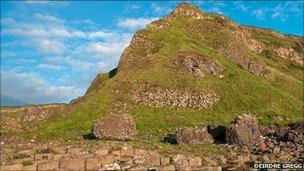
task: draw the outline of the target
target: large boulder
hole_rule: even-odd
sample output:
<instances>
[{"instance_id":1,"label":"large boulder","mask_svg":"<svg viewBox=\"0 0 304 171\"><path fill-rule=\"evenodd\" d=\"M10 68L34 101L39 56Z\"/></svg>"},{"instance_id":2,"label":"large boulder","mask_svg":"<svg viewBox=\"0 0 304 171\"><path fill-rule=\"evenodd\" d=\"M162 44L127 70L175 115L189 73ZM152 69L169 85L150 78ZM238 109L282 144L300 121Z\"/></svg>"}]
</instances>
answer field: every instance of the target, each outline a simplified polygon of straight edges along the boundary
<instances>
[{"instance_id":1,"label":"large boulder","mask_svg":"<svg viewBox=\"0 0 304 171\"><path fill-rule=\"evenodd\" d=\"M236 145L241 147L246 146L250 149L260 148L261 146L261 141L259 127L257 122L257 118L250 115L244 114L235 119L233 123L230 124L227 128L226 133L226 137L228 144Z\"/></svg>"},{"instance_id":2,"label":"large boulder","mask_svg":"<svg viewBox=\"0 0 304 171\"><path fill-rule=\"evenodd\" d=\"M116 140L129 140L134 138L134 137L137 133L136 129L136 125L132 116L128 114L114 114L104 117L101 121L93 123L93 135L97 138L104 138Z\"/></svg>"},{"instance_id":3,"label":"large boulder","mask_svg":"<svg viewBox=\"0 0 304 171\"><path fill-rule=\"evenodd\" d=\"M208 133L207 128L198 128L194 127L190 128L184 127L186 128L179 128L175 136L176 139L178 144L184 143L191 144L198 144L209 143L213 143L213 137Z\"/></svg>"}]
</instances>

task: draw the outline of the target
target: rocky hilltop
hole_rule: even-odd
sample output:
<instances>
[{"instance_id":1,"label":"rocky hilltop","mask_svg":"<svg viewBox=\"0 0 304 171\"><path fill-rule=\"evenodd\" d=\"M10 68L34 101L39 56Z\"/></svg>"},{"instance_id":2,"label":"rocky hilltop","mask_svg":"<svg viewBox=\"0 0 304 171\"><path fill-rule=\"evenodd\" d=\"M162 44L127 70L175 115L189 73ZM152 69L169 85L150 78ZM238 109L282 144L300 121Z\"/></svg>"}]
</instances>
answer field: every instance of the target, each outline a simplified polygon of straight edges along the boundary
<instances>
[{"instance_id":1,"label":"rocky hilltop","mask_svg":"<svg viewBox=\"0 0 304 171\"><path fill-rule=\"evenodd\" d=\"M3 143L32 140L34 145L45 141L76 142L81 140L86 144L89 138L96 143L124 141L123 147L119 147L119 153L113 146L102 155L111 155L110 163L98 163L96 168L111 169L123 169L123 163L128 163L129 168L146 169L155 167L167 170L204 169L237 169L249 167L251 163L256 161L273 162L285 161L290 162L303 162L303 67L304 37L285 35L272 30L239 25L225 16L207 13L190 4L182 3L165 18L152 22L133 36L130 44L124 51L117 67L108 73L99 74L82 97L76 99L65 105L11 109L0 109L4 116L1 123ZM65 151L52 163L47 163L56 169L73 167L73 163L67 166L62 163L64 158L72 153ZM126 144L134 148L139 147L146 152L130 153L130 160L124 161L123 150ZM76 168L84 169L89 158L84 158ZM11 154L7 151L4 165L12 164L9 158ZM35 169L45 166L34 159ZM90 146L81 144L77 146L83 150L88 150ZM159 153L151 155L144 150L153 150ZM23 121L16 122L15 112L19 111L18 118ZM73 147L61 144L66 149ZM138 157L145 162L138 163ZM88 151L86 154L99 155ZM7 149L14 148L6 144ZM36 155L29 152L28 156ZM53 148L50 143L47 148Z\"/></svg>"}]
</instances>

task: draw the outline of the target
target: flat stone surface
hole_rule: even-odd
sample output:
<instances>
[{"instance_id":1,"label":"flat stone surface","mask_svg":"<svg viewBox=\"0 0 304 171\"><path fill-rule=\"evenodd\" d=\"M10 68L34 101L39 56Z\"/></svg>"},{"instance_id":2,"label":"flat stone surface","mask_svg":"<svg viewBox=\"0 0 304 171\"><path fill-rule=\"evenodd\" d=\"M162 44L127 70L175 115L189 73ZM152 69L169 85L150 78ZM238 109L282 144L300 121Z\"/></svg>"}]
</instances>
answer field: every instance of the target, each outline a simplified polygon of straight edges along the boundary
<instances>
[{"instance_id":1,"label":"flat stone surface","mask_svg":"<svg viewBox=\"0 0 304 171\"><path fill-rule=\"evenodd\" d=\"M21 164L12 164L14 165L9 165L1 166L1 169L0 170L3 171L22 171L23 169L23 165Z\"/></svg>"},{"instance_id":2,"label":"flat stone surface","mask_svg":"<svg viewBox=\"0 0 304 171\"><path fill-rule=\"evenodd\" d=\"M170 158L168 157L161 157L160 159L162 167L163 166L165 166L170 164Z\"/></svg>"},{"instance_id":3,"label":"flat stone surface","mask_svg":"<svg viewBox=\"0 0 304 171\"><path fill-rule=\"evenodd\" d=\"M85 169L88 170L96 170L101 168L101 163L99 159L97 158L92 158L88 159L85 163Z\"/></svg>"},{"instance_id":4,"label":"flat stone surface","mask_svg":"<svg viewBox=\"0 0 304 171\"><path fill-rule=\"evenodd\" d=\"M59 161L45 161L47 162L38 163L37 167L37 171L43 171L58 170L59 168Z\"/></svg>"},{"instance_id":5,"label":"flat stone surface","mask_svg":"<svg viewBox=\"0 0 304 171\"><path fill-rule=\"evenodd\" d=\"M201 157L192 157L188 159L189 165L192 167L197 167L202 165Z\"/></svg>"},{"instance_id":6,"label":"flat stone surface","mask_svg":"<svg viewBox=\"0 0 304 171\"><path fill-rule=\"evenodd\" d=\"M160 171L175 171L176 170L174 166L175 165L167 165L169 166L164 166L160 167Z\"/></svg>"},{"instance_id":7,"label":"flat stone surface","mask_svg":"<svg viewBox=\"0 0 304 171\"><path fill-rule=\"evenodd\" d=\"M176 155L172 157L172 161L174 166L177 168L182 168L188 166L189 166L189 164L187 158L183 155Z\"/></svg>"},{"instance_id":8,"label":"flat stone surface","mask_svg":"<svg viewBox=\"0 0 304 171\"><path fill-rule=\"evenodd\" d=\"M72 160L64 159L66 160L61 160L59 163L59 168L67 169L76 170L84 170L85 168L85 161L82 159L70 159Z\"/></svg>"},{"instance_id":9,"label":"flat stone surface","mask_svg":"<svg viewBox=\"0 0 304 171\"><path fill-rule=\"evenodd\" d=\"M123 157L132 157L134 154L133 148L129 146L124 146L123 148L122 146L121 155Z\"/></svg>"}]
</instances>

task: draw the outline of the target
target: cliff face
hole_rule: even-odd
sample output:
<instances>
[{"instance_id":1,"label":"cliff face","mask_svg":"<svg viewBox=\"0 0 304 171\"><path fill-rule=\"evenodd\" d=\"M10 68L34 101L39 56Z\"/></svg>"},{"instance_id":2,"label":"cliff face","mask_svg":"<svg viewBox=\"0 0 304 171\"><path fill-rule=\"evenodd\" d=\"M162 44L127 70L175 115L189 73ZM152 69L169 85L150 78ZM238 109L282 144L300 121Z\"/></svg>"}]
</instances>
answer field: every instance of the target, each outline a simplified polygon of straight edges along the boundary
<instances>
[{"instance_id":1,"label":"cliff face","mask_svg":"<svg viewBox=\"0 0 304 171\"><path fill-rule=\"evenodd\" d=\"M41 125L40 130L46 135L58 135L64 132L75 131L86 131L91 129L92 122L112 113L128 113L134 117L139 133L138 137L152 134L156 137L177 127L199 125L209 123L226 124L234 117L245 112L257 115L262 124L283 124L302 119L303 109L303 52L304 42L303 37L287 36L272 30L262 29L239 25L225 16L206 13L201 11L197 7L183 3L178 6L171 14L164 18L150 23L147 27L139 31L134 35L130 44L123 52L118 68L106 74L98 75L84 96L72 102L66 111L61 113L54 121ZM172 116L183 119L169 120Z\"/></svg>"}]
</instances>

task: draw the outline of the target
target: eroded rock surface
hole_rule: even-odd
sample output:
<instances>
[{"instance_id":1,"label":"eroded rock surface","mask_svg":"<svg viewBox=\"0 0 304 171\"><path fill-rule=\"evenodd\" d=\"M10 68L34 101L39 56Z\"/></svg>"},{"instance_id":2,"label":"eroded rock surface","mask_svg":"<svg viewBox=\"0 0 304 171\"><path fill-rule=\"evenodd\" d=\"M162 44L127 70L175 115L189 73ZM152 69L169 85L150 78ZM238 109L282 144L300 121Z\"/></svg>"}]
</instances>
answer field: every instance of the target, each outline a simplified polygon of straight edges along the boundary
<instances>
[{"instance_id":1,"label":"eroded rock surface","mask_svg":"<svg viewBox=\"0 0 304 171\"><path fill-rule=\"evenodd\" d=\"M226 136L227 134L227 142L234 145L241 146L245 146L249 148L250 149L252 149L256 147L260 147L260 133L258 123L256 118L250 115L244 114L235 119L235 121L227 127Z\"/></svg>"},{"instance_id":2,"label":"eroded rock surface","mask_svg":"<svg viewBox=\"0 0 304 171\"><path fill-rule=\"evenodd\" d=\"M135 102L144 104L145 105L157 107L169 107L176 108L174 107L189 108L206 108L210 107L218 101L219 101L219 96L215 93L211 93L205 94L201 93L184 91L170 90L166 90L158 89L160 90L152 91L148 91L148 90L140 92L139 94L135 95L134 100Z\"/></svg>"},{"instance_id":3,"label":"eroded rock surface","mask_svg":"<svg viewBox=\"0 0 304 171\"><path fill-rule=\"evenodd\" d=\"M288 59L302 66L304 66L304 58L303 54L302 56L296 52L293 48L283 47L279 47L281 48L276 49L276 51L279 57L283 58L284 59Z\"/></svg>"},{"instance_id":4,"label":"eroded rock surface","mask_svg":"<svg viewBox=\"0 0 304 171\"><path fill-rule=\"evenodd\" d=\"M222 69L223 71L221 64L216 60L210 59L208 58L195 53L186 51L183 51L179 53L178 61L177 59L172 67L175 68L181 72L185 74L191 74L200 77L204 77L211 74L217 75L222 77Z\"/></svg>"},{"instance_id":5,"label":"eroded rock surface","mask_svg":"<svg viewBox=\"0 0 304 171\"><path fill-rule=\"evenodd\" d=\"M129 140L134 138L134 137L137 133L136 129L136 125L132 116L128 114L113 114L103 118L102 120L93 124L93 135L97 138L105 138L117 140Z\"/></svg>"},{"instance_id":6,"label":"eroded rock surface","mask_svg":"<svg viewBox=\"0 0 304 171\"><path fill-rule=\"evenodd\" d=\"M200 144L209 143L213 143L213 141L214 141L212 137L208 132L206 127L202 128L198 128L194 127L195 128L189 128L185 127L183 128L179 128L175 136L178 144L186 143L189 144Z\"/></svg>"}]
</instances>

